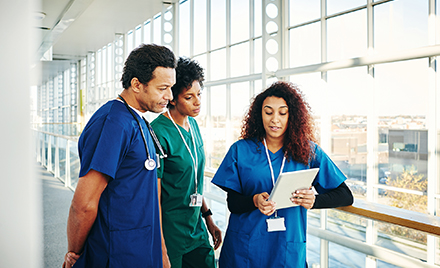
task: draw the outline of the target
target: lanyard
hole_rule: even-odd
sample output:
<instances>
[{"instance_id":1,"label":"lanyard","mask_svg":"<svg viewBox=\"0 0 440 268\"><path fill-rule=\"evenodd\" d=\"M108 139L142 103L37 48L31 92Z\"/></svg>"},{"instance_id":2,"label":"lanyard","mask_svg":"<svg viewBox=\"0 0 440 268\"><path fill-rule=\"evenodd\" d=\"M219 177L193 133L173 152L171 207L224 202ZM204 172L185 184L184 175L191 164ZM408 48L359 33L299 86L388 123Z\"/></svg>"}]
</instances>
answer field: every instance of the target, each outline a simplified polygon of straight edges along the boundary
<instances>
[{"instance_id":1,"label":"lanyard","mask_svg":"<svg viewBox=\"0 0 440 268\"><path fill-rule=\"evenodd\" d=\"M269 166L271 173L271 175L273 186L275 186L275 182L273 169L269 155L267 146L265 138L262 140L264 141L265 149ZM280 174L282 173L286 158L287 157L283 156L282 164L280 170Z\"/></svg>"},{"instance_id":2,"label":"lanyard","mask_svg":"<svg viewBox=\"0 0 440 268\"><path fill-rule=\"evenodd\" d=\"M182 134L179 128L173 119L168 109L167 112L167 113L169 117L179 133L183 142L185 143L186 148L190 155L194 165L195 181L195 194L197 194L197 172L198 164L197 166L198 161L197 150L194 138L194 134L188 120L188 128L189 128L193 144L195 155L195 159L191 151Z\"/></svg>"},{"instance_id":3,"label":"lanyard","mask_svg":"<svg viewBox=\"0 0 440 268\"><path fill-rule=\"evenodd\" d=\"M268 151L268 149L265 138L262 140L264 141L265 149L266 154L268 162L270 168L272 181L273 185L273 187L275 186L275 182L273 169L270 158ZM279 174L281 174L283 170L286 158L284 155L283 158L282 163ZM275 218L277 218L277 210L275 210Z\"/></svg>"}]
</instances>

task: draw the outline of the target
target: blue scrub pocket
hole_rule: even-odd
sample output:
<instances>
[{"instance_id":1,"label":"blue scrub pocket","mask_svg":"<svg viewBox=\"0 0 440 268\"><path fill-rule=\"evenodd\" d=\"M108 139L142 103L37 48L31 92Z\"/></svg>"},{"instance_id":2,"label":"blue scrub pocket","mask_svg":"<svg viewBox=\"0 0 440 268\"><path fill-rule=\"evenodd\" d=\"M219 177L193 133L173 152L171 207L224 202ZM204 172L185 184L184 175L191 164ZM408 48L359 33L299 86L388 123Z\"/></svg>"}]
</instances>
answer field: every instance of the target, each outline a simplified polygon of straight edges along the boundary
<instances>
[{"instance_id":1,"label":"blue scrub pocket","mask_svg":"<svg viewBox=\"0 0 440 268\"><path fill-rule=\"evenodd\" d=\"M303 268L307 267L306 260L306 242L288 242L287 244L286 259L286 268L290 267L293 268Z\"/></svg>"},{"instance_id":2,"label":"blue scrub pocket","mask_svg":"<svg viewBox=\"0 0 440 268\"><path fill-rule=\"evenodd\" d=\"M222 247L219 262L219 268L249 268L249 251L249 235L228 230Z\"/></svg>"},{"instance_id":3,"label":"blue scrub pocket","mask_svg":"<svg viewBox=\"0 0 440 268\"><path fill-rule=\"evenodd\" d=\"M153 263L152 259L157 256L153 256L152 246L153 248L153 241L151 231L151 226L146 227L137 229L115 231L111 231L110 235L111 239L110 250L110 268L115 267L125 267L129 268L142 267L153 267Z\"/></svg>"}]
</instances>

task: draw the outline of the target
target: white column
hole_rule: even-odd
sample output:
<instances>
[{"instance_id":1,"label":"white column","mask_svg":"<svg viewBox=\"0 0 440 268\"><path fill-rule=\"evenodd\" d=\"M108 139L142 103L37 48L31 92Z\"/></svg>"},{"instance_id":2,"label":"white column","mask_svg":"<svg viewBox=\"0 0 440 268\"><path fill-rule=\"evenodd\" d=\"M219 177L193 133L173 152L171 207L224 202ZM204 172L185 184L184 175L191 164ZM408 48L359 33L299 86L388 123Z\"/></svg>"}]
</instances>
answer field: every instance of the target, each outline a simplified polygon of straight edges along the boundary
<instances>
[{"instance_id":1,"label":"white column","mask_svg":"<svg viewBox=\"0 0 440 268\"><path fill-rule=\"evenodd\" d=\"M0 84L2 88L3 103L0 107L1 120L0 145L0 169L2 173L0 180L0 255L0 267L42 267L43 246L42 235L42 207L41 182L36 177L34 168L37 164L34 155L34 144L32 140L30 125L30 88L31 84L30 75L31 63L37 48L34 36L37 32L31 25L33 17L33 5L38 1L24 0L17 0L2 4L0 11L0 24L6 26L1 29L2 39L0 53Z\"/></svg>"}]
</instances>

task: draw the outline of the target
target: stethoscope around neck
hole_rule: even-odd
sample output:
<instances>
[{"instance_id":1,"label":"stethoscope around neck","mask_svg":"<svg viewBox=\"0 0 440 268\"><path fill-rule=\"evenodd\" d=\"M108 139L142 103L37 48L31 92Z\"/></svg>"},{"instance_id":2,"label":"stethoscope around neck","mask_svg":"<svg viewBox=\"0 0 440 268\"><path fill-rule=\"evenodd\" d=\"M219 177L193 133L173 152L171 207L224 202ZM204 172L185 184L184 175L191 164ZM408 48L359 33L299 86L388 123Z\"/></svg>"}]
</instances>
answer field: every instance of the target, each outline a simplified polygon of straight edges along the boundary
<instances>
[{"instance_id":1,"label":"stethoscope around neck","mask_svg":"<svg viewBox=\"0 0 440 268\"><path fill-rule=\"evenodd\" d=\"M153 170L156 166L156 162L155 160L151 158L144 133L141 125L138 119L123 97L119 94L118 96L123 102L128 110L136 121L140 129L143 140L144 143L147 156L147 160L146 160L144 165L147 170ZM160 152L160 158L165 158L168 156L164 153L163 149L158 140L148 121L142 116L142 118L146 124L149 131L155 143L155 145Z\"/></svg>"}]
</instances>

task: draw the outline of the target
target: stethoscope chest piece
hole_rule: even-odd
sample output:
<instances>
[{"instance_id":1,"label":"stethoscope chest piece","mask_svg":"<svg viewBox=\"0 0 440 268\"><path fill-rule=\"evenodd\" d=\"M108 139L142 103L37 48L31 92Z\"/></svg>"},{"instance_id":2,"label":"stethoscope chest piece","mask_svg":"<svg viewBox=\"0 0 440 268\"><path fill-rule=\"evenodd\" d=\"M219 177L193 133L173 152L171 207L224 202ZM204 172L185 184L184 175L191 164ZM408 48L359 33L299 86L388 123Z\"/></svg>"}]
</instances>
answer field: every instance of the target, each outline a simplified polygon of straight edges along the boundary
<instances>
[{"instance_id":1,"label":"stethoscope chest piece","mask_svg":"<svg viewBox=\"0 0 440 268\"><path fill-rule=\"evenodd\" d=\"M146 160L145 163L145 168L148 170L153 170L156 166L156 162L152 159L150 158Z\"/></svg>"}]
</instances>

